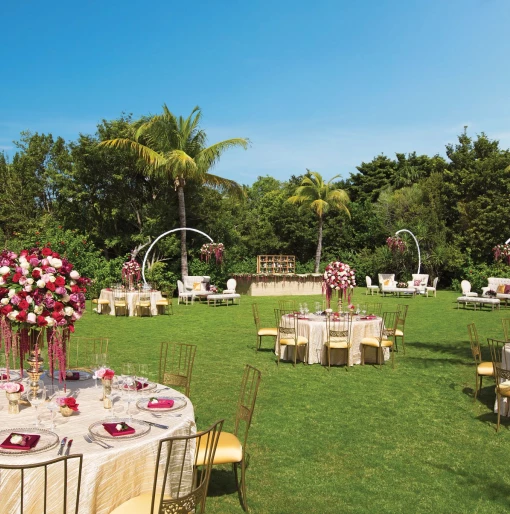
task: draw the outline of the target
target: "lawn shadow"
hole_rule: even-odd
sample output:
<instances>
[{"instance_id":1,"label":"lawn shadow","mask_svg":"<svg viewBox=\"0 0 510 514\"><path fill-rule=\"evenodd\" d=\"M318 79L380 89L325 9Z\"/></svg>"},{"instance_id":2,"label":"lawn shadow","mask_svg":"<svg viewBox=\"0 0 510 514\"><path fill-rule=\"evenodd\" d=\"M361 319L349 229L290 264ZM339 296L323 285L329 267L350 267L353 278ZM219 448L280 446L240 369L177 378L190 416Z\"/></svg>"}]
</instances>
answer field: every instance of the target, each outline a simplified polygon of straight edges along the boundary
<instances>
[{"instance_id":1,"label":"lawn shadow","mask_svg":"<svg viewBox=\"0 0 510 514\"><path fill-rule=\"evenodd\" d=\"M408 347L427 350L443 354L448 353L455 356L459 357L463 357L468 360L473 361L473 359L470 347L469 342L466 343L468 347L460 346L447 346L436 343L431 343L421 342L412 342L406 343L406 347Z\"/></svg>"},{"instance_id":2,"label":"lawn shadow","mask_svg":"<svg viewBox=\"0 0 510 514\"><path fill-rule=\"evenodd\" d=\"M405 358L407 362L413 362L413 367L415 364L417 368L429 368L439 364L449 364L455 366L472 366L472 363L468 363L463 360L450 358L438 358L416 357L410 357L406 354Z\"/></svg>"},{"instance_id":3,"label":"lawn shadow","mask_svg":"<svg viewBox=\"0 0 510 514\"><path fill-rule=\"evenodd\" d=\"M481 387L483 388L478 392L477 399L478 403L479 402L489 409L493 410L495 402L494 386ZM464 395L471 397L473 400L474 396L474 388L464 387L462 391Z\"/></svg>"},{"instance_id":4,"label":"lawn shadow","mask_svg":"<svg viewBox=\"0 0 510 514\"><path fill-rule=\"evenodd\" d=\"M230 465L228 469L221 469L214 467L212 468L211 473L208 491L208 496L215 497L228 495L237 493L237 489L235 481L235 477Z\"/></svg>"}]
</instances>

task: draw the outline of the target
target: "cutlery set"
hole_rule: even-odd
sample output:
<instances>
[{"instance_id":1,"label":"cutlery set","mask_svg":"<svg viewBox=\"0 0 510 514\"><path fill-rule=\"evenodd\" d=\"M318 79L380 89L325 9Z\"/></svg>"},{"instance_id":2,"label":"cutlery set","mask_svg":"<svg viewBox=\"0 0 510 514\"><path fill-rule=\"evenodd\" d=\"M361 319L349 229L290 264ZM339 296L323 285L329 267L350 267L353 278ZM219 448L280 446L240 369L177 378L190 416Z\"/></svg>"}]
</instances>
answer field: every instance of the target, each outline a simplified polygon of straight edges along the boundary
<instances>
[{"instance_id":1,"label":"cutlery set","mask_svg":"<svg viewBox=\"0 0 510 514\"><path fill-rule=\"evenodd\" d=\"M61 440L59 449L56 455L66 455L66 456L70 455L70 452L73 441L73 439L69 439L69 441L67 437L65 437ZM66 448L65 449L66 443L67 443L67 447ZM64 453L64 447L65 451Z\"/></svg>"}]
</instances>

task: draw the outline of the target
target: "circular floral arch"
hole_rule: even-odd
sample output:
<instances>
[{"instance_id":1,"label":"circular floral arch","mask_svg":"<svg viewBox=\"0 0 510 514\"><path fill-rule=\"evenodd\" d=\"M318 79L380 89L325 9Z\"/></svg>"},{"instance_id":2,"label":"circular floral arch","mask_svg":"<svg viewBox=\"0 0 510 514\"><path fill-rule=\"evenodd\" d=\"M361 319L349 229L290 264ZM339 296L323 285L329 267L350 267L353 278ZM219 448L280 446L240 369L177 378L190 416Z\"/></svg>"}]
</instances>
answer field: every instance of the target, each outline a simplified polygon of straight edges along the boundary
<instances>
[{"instance_id":1,"label":"circular floral arch","mask_svg":"<svg viewBox=\"0 0 510 514\"><path fill-rule=\"evenodd\" d=\"M145 285L147 285L145 274L145 267L147 259L152 249L159 240L169 234L179 231L192 231L200 234L206 237L213 243L213 239L205 233L199 230L191 228L184 228L183 227L179 228L173 229L162 234L155 239L150 246L145 255L143 260L142 267L142 274L143 280Z\"/></svg>"}]
</instances>

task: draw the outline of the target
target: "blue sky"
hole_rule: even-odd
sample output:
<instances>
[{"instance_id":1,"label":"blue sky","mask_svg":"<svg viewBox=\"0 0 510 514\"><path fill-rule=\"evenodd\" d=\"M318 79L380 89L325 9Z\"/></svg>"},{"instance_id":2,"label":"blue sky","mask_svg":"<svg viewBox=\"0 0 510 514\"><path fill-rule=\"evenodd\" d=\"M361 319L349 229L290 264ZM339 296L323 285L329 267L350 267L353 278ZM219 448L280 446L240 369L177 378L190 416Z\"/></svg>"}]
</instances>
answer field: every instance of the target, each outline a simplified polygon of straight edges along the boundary
<instances>
[{"instance_id":1,"label":"blue sky","mask_svg":"<svg viewBox=\"0 0 510 514\"><path fill-rule=\"evenodd\" d=\"M92 0L84 2L3 0L0 96L0 146L11 158L21 130L49 133L72 141L81 133L92 133L101 119L114 119L124 112L137 116L159 112L164 102L174 114L187 116L196 104L203 109L203 125L211 143L231 137L250 137L251 149L226 152L213 172L249 185L260 175L271 175L283 180L311 168L327 178L337 174L347 177L361 163L381 153L394 157L395 152L444 153L445 144L454 142L465 124L473 137L482 131L506 148L510 147L510 61L510 2L506 0L370 0L350 1L252 0L175 2L171 0L107 2Z\"/></svg>"}]
</instances>

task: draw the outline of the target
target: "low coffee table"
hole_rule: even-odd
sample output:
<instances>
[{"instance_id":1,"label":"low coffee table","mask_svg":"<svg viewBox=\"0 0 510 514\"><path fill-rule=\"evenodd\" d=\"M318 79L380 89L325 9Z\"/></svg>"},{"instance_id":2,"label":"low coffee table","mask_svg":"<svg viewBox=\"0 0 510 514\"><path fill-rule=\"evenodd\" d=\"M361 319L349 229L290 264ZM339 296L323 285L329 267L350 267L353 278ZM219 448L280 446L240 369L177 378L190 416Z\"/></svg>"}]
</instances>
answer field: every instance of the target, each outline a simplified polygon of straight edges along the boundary
<instances>
[{"instance_id":1,"label":"low coffee table","mask_svg":"<svg viewBox=\"0 0 510 514\"><path fill-rule=\"evenodd\" d=\"M413 288L405 288L389 287L385 287L382 292L382 297L386 294L384 293L389 293L396 294L399 298L401 294L406 295L411 295L414 297L416 293L416 288L412 287Z\"/></svg>"}]
</instances>

